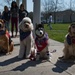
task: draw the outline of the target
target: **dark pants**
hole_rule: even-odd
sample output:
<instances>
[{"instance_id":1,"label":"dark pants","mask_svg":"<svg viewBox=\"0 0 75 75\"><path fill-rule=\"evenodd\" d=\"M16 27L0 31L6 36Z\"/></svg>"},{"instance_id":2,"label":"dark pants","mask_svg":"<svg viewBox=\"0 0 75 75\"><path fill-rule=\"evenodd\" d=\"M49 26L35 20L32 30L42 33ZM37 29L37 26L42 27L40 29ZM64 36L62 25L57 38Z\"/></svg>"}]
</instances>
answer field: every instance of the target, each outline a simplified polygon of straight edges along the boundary
<instances>
[{"instance_id":1,"label":"dark pants","mask_svg":"<svg viewBox=\"0 0 75 75\"><path fill-rule=\"evenodd\" d=\"M18 28L18 18L16 18L12 17L11 20L11 28L12 35L13 37L14 26L15 28L16 34L17 36Z\"/></svg>"},{"instance_id":2,"label":"dark pants","mask_svg":"<svg viewBox=\"0 0 75 75\"><path fill-rule=\"evenodd\" d=\"M48 24L48 25L50 29L51 30L52 30L52 26L50 21Z\"/></svg>"}]
</instances>

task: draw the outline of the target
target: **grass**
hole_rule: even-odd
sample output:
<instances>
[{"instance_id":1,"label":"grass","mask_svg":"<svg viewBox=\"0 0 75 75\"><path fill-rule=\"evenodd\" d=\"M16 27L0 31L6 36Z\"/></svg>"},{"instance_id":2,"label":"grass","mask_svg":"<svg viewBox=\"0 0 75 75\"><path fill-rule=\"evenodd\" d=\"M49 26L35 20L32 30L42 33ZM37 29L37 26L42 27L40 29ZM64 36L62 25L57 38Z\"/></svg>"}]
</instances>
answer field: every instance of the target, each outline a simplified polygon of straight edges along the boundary
<instances>
[{"instance_id":1,"label":"grass","mask_svg":"<svg viewBox=\"0 0 75 75\"><path fill-rule=\"evenodd\" d=\"M46 23L44 26L47 33L48 33L49 37L50 38L57 41L62 42L64 42L65 36L68 32L68 26L71 24L52 24L52 28L54 29L50 30L49 27L49 25L48 27Z\"/></svg>"}]
</instances>

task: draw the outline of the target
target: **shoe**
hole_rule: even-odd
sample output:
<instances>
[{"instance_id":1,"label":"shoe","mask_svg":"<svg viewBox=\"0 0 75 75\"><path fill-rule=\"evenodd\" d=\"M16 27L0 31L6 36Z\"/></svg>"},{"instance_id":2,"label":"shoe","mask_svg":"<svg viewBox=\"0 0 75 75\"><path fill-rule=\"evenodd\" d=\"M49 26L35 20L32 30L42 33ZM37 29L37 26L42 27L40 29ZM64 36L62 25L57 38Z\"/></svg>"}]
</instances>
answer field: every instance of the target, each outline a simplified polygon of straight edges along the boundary
<instances>
[{"instance_id":1,"label":"shoe","mask_svg":"<svg viewBox=\"0 0 75 75\"><path fill-rule=\"evenodd\" d=\"M17 37L17 35L14 36Z\"/></svg>"}]
</instances>

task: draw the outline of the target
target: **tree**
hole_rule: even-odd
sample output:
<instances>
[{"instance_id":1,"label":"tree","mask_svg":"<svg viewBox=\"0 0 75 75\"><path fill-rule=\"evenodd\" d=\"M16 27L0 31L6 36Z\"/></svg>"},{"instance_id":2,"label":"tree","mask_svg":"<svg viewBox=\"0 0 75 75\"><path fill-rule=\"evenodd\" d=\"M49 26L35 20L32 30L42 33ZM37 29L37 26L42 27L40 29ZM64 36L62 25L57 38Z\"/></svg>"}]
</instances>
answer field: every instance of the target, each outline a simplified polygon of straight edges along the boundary
<instances>
[{"instance_id":1,"label":"tree","mask_svg":"<svg viewBox=\"0 0 75 75\"><path fill-rule=\"evenodd\" d=\"M53 0L43 0L42 5L43 5L43 9L42 14L44 17L46 21L47 21L47 20L49 17L49 13L53 11L54 11L54 5Z\"/></svg>"},{"instance_id":2,"label":"tree","mask_svg":"<svg viewBox=\"0 0 75 75\"><path fill-rule=\"evenodd\" d=\"M68 10L70 10L70 16L69 14L70 22L72 22L73 21L72 16L73 18L73 14L75 14L74 10L75 12L75 0L70 0L67 2L65 2L65 4Z\"/></svg>"},{"instance_id":3,"label":"tree","mask_svg":"<svg viewBox=\"0 0 75 75\"><path fill-rule=\"evenodd\" d=\"M69 7L71 11L70 14L70 22L72 22L72 15L75 13L72 11L75 11L75 0L70 0L70 7Z\"/></svg>"},{"instance_id":4,"label":"tree","mask_svg":"<svg viewBox=\"0 0 75 75\"><path fill-rule=\"evenodd\" d=\"M10 9L11 6L11 2L14 0L4 0L4 1Z\"/></svg>"},{"instance_id":5,"label":"tree","mask_svg":"<svg viewBox=\"0 0 75 75\"><path fill-rule=\"evenodd\" d=\"M56 12L59 11L63 10L63 4L64 6L63 2L64 4L63 0L45 0L43 1L43 5L44 11L43 9L44 15L44 16L46 19L47 20L49 16L49 13L54 12L54 23L56 23Z\"/></svg>"}]
</instances>

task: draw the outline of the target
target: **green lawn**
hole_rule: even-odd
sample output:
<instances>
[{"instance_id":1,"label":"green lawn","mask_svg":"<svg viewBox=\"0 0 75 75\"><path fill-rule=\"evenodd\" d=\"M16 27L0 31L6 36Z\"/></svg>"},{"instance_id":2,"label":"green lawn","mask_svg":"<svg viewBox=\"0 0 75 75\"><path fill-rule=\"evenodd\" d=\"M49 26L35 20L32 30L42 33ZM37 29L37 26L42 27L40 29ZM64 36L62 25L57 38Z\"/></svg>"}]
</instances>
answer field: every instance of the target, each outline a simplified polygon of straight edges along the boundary
<instances>
[{"instance_id":1,"label":"green lawn","mask_svg":"<svg viewBox=\"0 0 75 75\"><path fill-rule=\"evenodd\" d=\"M51 30L49 29L49 25L48 27L46 23L44 26L44 27L49 36L49 38L56 40L60 42L64 42L65 36L67 34L68 30L68 28L70 24L52 24L53 29Z\"/></svg>"}]
</instances>

